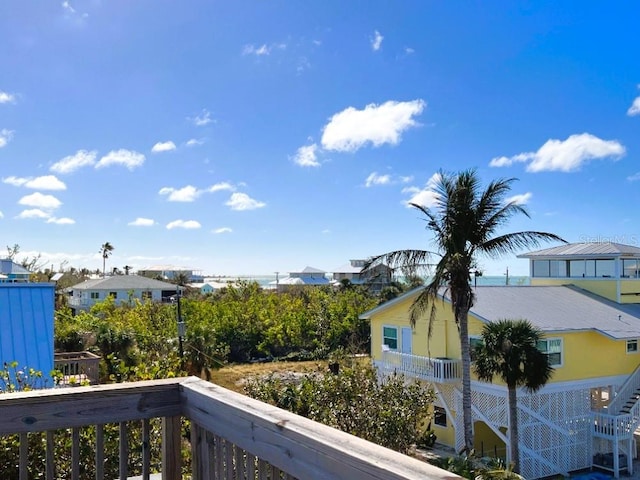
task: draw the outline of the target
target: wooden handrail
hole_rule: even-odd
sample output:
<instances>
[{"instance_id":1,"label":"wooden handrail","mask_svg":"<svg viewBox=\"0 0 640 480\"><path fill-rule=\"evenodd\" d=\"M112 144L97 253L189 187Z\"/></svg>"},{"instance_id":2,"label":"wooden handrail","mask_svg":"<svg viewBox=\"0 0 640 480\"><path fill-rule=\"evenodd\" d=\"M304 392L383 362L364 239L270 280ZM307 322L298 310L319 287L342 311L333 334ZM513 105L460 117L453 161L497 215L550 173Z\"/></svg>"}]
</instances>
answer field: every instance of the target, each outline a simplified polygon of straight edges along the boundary
<instances>
[{"instance_id":1,"label":"wooden handrail","mask_svg":"<svg viewBox=\"0 0 640 480\"><path fill-rule=\"evenodd\" d=\"M158 438L150 439L147 419L162 418L162 475L164 480L179 480L181 476L181 455L185 441L182 428L183 419L190 421L192 479L197 480L208 478L265 478L306 479L395 480L456 479L460 477L418 460L194 377L184 378L13 393L0 395L0 435L20 434L21 445L19 465L26 478L28 456L24 450L28 446L27 436L32 432L47 432L47 465L46 478L54 478L53 461L53 431L72 429L72 452L78 452L80 429L87 426L96 426L96 479L104 478L101 453L104 445L102 424L119 424L120 452L120 478L128 478L126 455L136 447L126 445L127 421L142 420L142 476L149 475L148 441L159 442ZM78 478L76 469L71 471L71 478Z\"/></svg>"}]
</instances>

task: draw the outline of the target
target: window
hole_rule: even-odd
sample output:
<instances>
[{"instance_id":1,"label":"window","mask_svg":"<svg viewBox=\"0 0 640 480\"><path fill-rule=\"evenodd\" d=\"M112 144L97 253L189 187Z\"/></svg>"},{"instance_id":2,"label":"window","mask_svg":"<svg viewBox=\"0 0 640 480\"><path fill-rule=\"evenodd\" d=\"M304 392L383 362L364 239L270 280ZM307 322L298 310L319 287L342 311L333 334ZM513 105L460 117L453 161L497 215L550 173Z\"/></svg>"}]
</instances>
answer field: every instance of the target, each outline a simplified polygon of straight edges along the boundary
<instances>
[{"instance_id":1,"label":"window","mask_svg":"<svg viewBox=\"0 0 640 480\"><path fill-rule=\"evenodd\" d=\"M470 351L471 361L475 361L476 357L476 348L481 345L483 345L483 341L481 337L471 337L469 338L470 344Z\"/></svg>"},{"instance_id":2,"label":"window","mask_svg":"<svg viewBox=\"0 0 640 480\"><path fill-rule=\"evenodd\" d=\"M537 346L539 350L547 355L550 366L562 366L563 362L562 353L562 339L558 338L552 338L539 341Z\"/></svg>"},{"instance_id":3,"label":"window","mask_svg":"<svg viewBox=\"0 0 640 480\"><path fill-rule=\"evenodd\" d=\"M638 353L638 339L633 339L631 340L627 340L626 347L627 354L628 353Z\"/></svg>"},{"instance_id":4,"label":"window","mask_svg":"<svg viewBox=\"0 0 640 480\"><path fill-rule=\"evenodd\" d=\"M383 329L383 345L387 345L390 350L397 350L398 346L398 331L397 327L389 327L385 326Z\"/></svg>"},{"instance_id":5,"label":"window","mask_svg":"<svg viewBox=\"0 0 640 480\"><path fill-rule=\"evenodd\" d=\"M90 292L90 298L93 299L98 299L100 298L99 293L100 292Z\"/></svg>"},{"instance_id":6,"label":"window","mask_svg":"<svg viewBox=\"0 0 640 480\"><path fill-rule=\"evenodd\" d=\"M611 260L607 259L604 259L595 261L596 267L596 276L601 277L615 277L615 262L612 258Z\"/></svg>"},{"instance_id":7,"label":"window","mask_svg":"<svg viewBox=\"0 0 640 480\"><path fill-rule=\"evenodd\" d=\"M109 295L111 297L114 299L117 299L118 295L117 296L117 292L110 292Z\"/></svg>"},{"instance_id":8,"label":"window","mask_svg":"<svg viewBox=\"0 0 640 480\"><path fill-rule=\"evenodd\" d=\"M447 422L446 411L443 407L435 406L434 407L434 424L442 427L446 427L447 426Z\"/></svg>"},{"instance_id":9,"label":"window","mask_svg":"<svg viewBox=\"0 0 640 480\"><path fill-rule=\"evenodd\" d=\"M533 277L550 277L550 268L548 260L533 260Z\"/></svg>"},{"instance_id":10,"label":"window","mask_svg":"<svg viewBox=\"0 0 640 480\"><path fill-rule=\"evenodd\" d=\"M639 278L640 269L638 265L637 259L623 259L623 277L632 278Z\"/></svg>"}]
</instances>

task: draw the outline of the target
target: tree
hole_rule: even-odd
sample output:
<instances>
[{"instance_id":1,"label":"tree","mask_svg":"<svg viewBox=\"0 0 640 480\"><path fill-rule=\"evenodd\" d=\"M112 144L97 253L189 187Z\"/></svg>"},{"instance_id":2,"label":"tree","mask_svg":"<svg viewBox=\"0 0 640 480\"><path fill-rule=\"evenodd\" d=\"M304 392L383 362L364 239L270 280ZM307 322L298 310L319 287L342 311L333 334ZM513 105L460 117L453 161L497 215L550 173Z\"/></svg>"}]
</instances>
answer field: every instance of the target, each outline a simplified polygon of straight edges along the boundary
<instances>
[{"instance_id":1,"label":"tree","mask_svg":"<svg viewBox=\"0 0 640 480\"><path fill-rule=\"evenodd\" d=\"M411 203L412 207L417 209L424 215L428 230L432 232L437 251L419 250L400 250L373 257L366 262L365 269L375 268L378 264L385 264L394 269L400 269L407 275L414 275L421 271L429 277L429 281L413 303L410 310L410 321L413 326L419 318L429 313L429 336L431 332L436 310L436 299L443 294L449 295L460 337L462 369L463 412L465 450L468 454L473 448L470 367L471 363L468 330L468 313L474 303L474 294L471 285L471 272L476 270L478 257L482 255L494 258L528 247L537 246L540 241L557 241L566 242L555 234L533 231L497 234L512 216L520 214L530 217L525 207L514 200L506 201L506 196L510 191L514 178L492 180L483 192L477 170L471 169L452 174L440 171L433 187L434 199L432 207Z\"/></svg>"},{"instance_id":2,"label":"tree","mask_svg":"<svg viewBox=\"0 0 640 480\"><path fill-rule=\"evenodd\" d=\"M101 247L99 251L99 253L101 253L103 261L103 269L102 274L105 278L105 274L106 260L112 253L114 249L113 244L112 246L109 242L105 242Z\"/></svg>"},{"instance_id":3,"label":"tree","mask_svg":"<svg viewBox=\"0 0 640 480\"><path fill-rule=\"evenodd\" d=\"M519 454L517 408L517 387L523 387L530 392L535 392L544 386L552 376L553 370L548 361L548 357L537 348L538 343L543 337L543 332L536 328L528 320L510 320L506 319L489 323L484 326L482 334L482 343L476 347L476 355L474 369L480 379L491 382L496 375L506 383L508 391L509 433L509 439L512 465L515 472L519 472Z\"/></svg>"}]
</instances>

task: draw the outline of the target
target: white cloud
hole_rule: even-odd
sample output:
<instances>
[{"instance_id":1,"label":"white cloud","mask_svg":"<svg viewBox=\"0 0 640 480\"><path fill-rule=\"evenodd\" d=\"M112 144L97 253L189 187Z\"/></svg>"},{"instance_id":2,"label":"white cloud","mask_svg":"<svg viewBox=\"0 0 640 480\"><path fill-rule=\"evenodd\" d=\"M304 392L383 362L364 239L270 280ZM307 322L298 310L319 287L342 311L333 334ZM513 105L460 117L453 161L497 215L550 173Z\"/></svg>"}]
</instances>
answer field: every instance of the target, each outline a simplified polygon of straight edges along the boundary
<instances>
[{"instance_id":1,"label":"white cloud","mask_svg":"<svg viewBox=\"0 0 640 480\"><path fill-rule=\"evenodd\" d=\"M263 44L258 46L251 44L245 45L242 52L243 55L268 56L274 49L284 50L288 46L284 43L272 43L271 45Z\"/></svg>"},{"instance_id":2,"label":"white cloud","mask_svg":"<svg viewBox=\"0 0 640 480\"><path fill-rule=\"evenodd\" d=\"M66 0L62 2L62 7L68 12L74 14L72 13L76 13L76 10L71 6L69 1Z\"/></svg>"},{"instance_id":3,"label":"white cloud","mask_svg":"<svg viewBox=\"0 0 640 480\"><path fill-rule=\"evenodd\" d=\"M418 125L413 117L422 113L426 103L421 99L407 102L388 101L381 105L369 104L362 110L358 110L353 107L349 107L333 116L323 130L322 145L325 149L332 151L355 152L369 142L375 147L388 143L394 145L400 141L401 134L407 129Z\"/></svg>"},{"instance_id":4,"label":"white cloud","mask_svg":"<svg viewBox=\"0 0 640 480\"><path fill-rule=\"evenodd\" d=\"M364 185L368 188L377 185L388 185L391 181L391 176L387 174L388 175L380 175L376 172L372 172L367 178Z\"/></svg>"},{"instance_id":5,"label":"white cloud","mask_svg":"<svg viewBox=\"0 0 640 480\"><path fill-rule=\"evenodd\" d=\"M515 195L510 197L505 200L506 203L512 203L512 202L519 205L524 205L528 203L532 196L532 192L527 192L527 193Z\"/></svg>"},{"instance_id":6,"label":"white cloud","mask_svg":"<svg viewBox=\"0 0 640 480\"><path fill-rule=\"evenodd\" d=\"M245 55L254 55L258 56L269 55L271 49L265 44L257 47L254 45L250 44L244 46L242 54Z\"/></svg>"},{"instance_id":7,"label":"white cloud","mask_svg":"<svg viewBox=\"0 0 640 480\"><path fill-rule=\"evenodd\" d=\"M319 167L320 163L318 162L316 153L317 149L317 145L315 143L310 145L299 147L293 159L294 163L300 166L305 167Z\"/></svg>"},{"instance_id":8,"label":"white cloud","mask_svg":"<svg viewBox=\"0 0 640 480\"><path fill-rule=\"evenodd\" d=\"M410 55L416 52L415 51L413 48L409 47L405 47L405 49L404 50L406 55Z\"/></svg>"},{"instance_id":9,"label":"white cloud","mask_svg":"<svg viewBox=\"0 0 640 480\"><path fill-rule=\"evenodd\" d=\"M581 166L591 160L610 158L615 160L624 155L626 151L624 146L616 140L606 141L587 133L572 135L563 141L554 139L548 140L538 151L521 153L512 157L498 157L491 160L489 165L493 167L509 166L516 162L530 162L525 169L530 172L553 171L571 172L579 170Z\"/></svg>"},{"instance_id":10,"label":"white cloud","mask_svg":"<svg viewBox=\"0 0 640 480\"><path fill-rule=\"evenodd\" d=\"M209 111L205 109L203 109L201 113L193 118L190 118L194 125L199 126L204 126L212 122L213 120Z\"/></svg>"},{"instance_id":11,"label":"white cloud","mask_svg":"<svg viewBox=\"0 0 640 480\"><path fill-rule=\"evenodd\" d=\"M416 204L428 208L434 206L440 195L435 190L436 186L440 180L440 173L435 173L430 178L424 188L421 189L417 187L407 187L401 192L411 195L411 198L404 204L408 207L412 206L409 204Z\"/></svg>"},{"instance_id":12,"label":"white cloud","mask_svg":"<svg viewBox=\"0 0 640 480\"><path fill-rule=\"evenodd\" d=\"M52 223L60 225L71 225L77 223L73 219L66 217L59 218L53 217L52 217L48 219L46 223Z\"/></svg>"},{"instance_id":13,"label":"white cloud","mask_svg":"<svg viewBox=\"0 0 640 480\"><path fill-rule=\"evenodd\" d=\"M176 220L171 222L166 225L166 228L170 230L175 228L190 229L197 229L201 228L201 224L194 220L183 220L179 219L181 220Z\"/></svg>"},{"instance_id":14,"label":"white cloud","mask_svg":"<svg viewBox=\"0 0 640 480\"><path fill-rule=\"evenodd\" d=\"M191 139L186 142L186 146L191 147L198 146L204 144L204 140L200 139L196 139L195 138Z\"/></svg>"},{"instance_id":15,"label":"white cloud","mask_svg":"<svg viewBox=\"0 0 640 480\"><path fill-rule=\"evenodd\" d=\"M384 38L377 29L374 33L374 36L370 39L371 43L371 47L373 51L377 51L381 48L382 42Z\"/></svg>"},{"instance_id":16,"label":"white cloud","mask_svg":"<svg viewBox=\"0 0 640 480\"><path fill-rule=\"evenodd\" d=\"M174 142L172 141L167 141L165 142L158 142L153 146L151 150L153 153L157 153L171 151L176 150L176 146Z\"/></svg>"},{"instance_id":17,"label":"white cloud","mask_svg":"<svg viewBox=\"0 0 640 480\"><path fill-rule=\"evenodd\" d=\"M640 115L640 96L635 98L631 106L627 111L627 115L632 116ZM640 88L640 84L638 87Z\"/></svg>"},{"instance_id":18,"label":"white cloud","mask_svg":"<svg viewBox=\"0 0 640 480\"><path fill-rule=\"evenodd\" d=\"M97 155L97 151L78 150L74 155L68 156L53 164L50 168L51 171L61 174L66 174L71 173L82 167L94 165Z\"/></svg>"},{"instance_id":19,"label":"white cloud","mask_svg":"<svg viewBox=\"0 0 640 480\"><path fill-rule=\"evenodd\" d=\"M138 226L147 227L155 225L155 221L152 219L145 218L141 217L137 217L135 220L128 223L129 226Z\"/></svg>"},{"instance_id":20,"label":"white cloud","mask_svg":"<svg viewBox=\"0 0 640 480\"><path fill-rule=\"evenodd\" d=\"M231 228L227 227L222 227L211 231L216 234L232 233L233 230Z\"/></svg>"},{"instance_id":21,"label":"white cloud","mask_svg":"<svg viewBox=\"0 0 640 480\"><path fill-rule=\"evenodd\" d=\"M634 174L627 177L627 180L631 182L637 181L640 180L640 172L638 172Z\"/></svg>"},{"instance_id":22,"label":"white cloud","mask_svg":"<svg viewBox=\"0 0 640 480\"><path fill-rule=\"evenodd\" d=\"M3 129L1 130L0 131L0 148L6 146L13 136L13 131L7 129Z\"/></svg>"},{"instance_id":23,"label":"white cloud","mask_svg":"<svg viewBox=\"0 0 640 480\"><path fill-rule=\"evenodd\" d=\"M47 175L34 178L30 177L18 177L12 176L2 179L2 183L10 184L14 186L23 186L27 188L42 190L66 190L66 185L56 177L52 175Z\"/></svg>"},{"instance_id":24,"label":"white cloud","mask_svg":"<svg viewBox=\"0 0 640 480\"><path fill-rule=\"evenodd\" d=\"M62 205L62 202L55 197L51 195L45 195L39 192L36 192L32 194L23 197L17 202L22 205L33 207L47 210L51 210L56 209Z\"/></svg>"},{"instance_id":25,"label":"white cloud","mask_svg":"<svg viewBox=\"0 0 640 480\"><path fill-rule=\"evenodd\" d=\"M217 192L218 191L235 191L236 188L234 186L227 182L221 182L210 186L207 190L208 192L213 193Z\"/></svg>"},{"instance_id":26,"label":"white cloud","mask_svg":"<svg viewBox=\"0 0 640 480\"><path fill-rule=\"evenodd\" d=\"M4 218L4 214L0 211L0 218Z\"/></svg>"},{"instance_id":27,"label":"white cloud","mask_svg":"<svg viewBox=\"0 0 640 480\"><path fill-rule=\"evenodd\" d=\"M7 93L9 92L0 91L0 104L10 103L14 103L16 100L16 96L13 94Z\"/></svg>"},{"instance_id":28,"label":"white cloud","mask_svg":"<svg viewBox=\"0 0 640 480\"><path fill-rule=\"evenodd\" d=\"M123 149L113 150L101 158L95 166L95 168L103 168L112 165L122 165L131 170L142 165L145 160L145 156L139 152Z\"/></svg>"},{"instance_id":29,"label":"white cloud","mask_svg":"<svg viewBox=\"0 0 640 480\"><path fill-rule=\"evenodd\" d=\"M225 204L233 210L241 211L246 210L252 210L264 207L266 206L266 203L255 200L250 197L244 193L233 193L230 198Z\"/></svg>"},{"instance_id":30,"label":"white cloud","mask_svg":"<svg viewBox=\"0 0 640 480\"><path fill-rule=\"evenodd\" d=\"M194 186L188 185L180 189L176 189L171 187L163 187L159 192L160 195L168 195L168 201L177 202L191 202L195 201L197 197L199 197L202 191L197 189Z\"/></svg>"},{"instance_id":31,"label":"white cloud","mask_svg":"<svg viewBox=\"0 0 640 480\"><path fill-rule=\"evenodd\" d=\"M51 217L51 215L40 209L28 209L23 211L15 218L22 219L29 219L34 218L47 219Z\"/></svg>"}]
</instances>

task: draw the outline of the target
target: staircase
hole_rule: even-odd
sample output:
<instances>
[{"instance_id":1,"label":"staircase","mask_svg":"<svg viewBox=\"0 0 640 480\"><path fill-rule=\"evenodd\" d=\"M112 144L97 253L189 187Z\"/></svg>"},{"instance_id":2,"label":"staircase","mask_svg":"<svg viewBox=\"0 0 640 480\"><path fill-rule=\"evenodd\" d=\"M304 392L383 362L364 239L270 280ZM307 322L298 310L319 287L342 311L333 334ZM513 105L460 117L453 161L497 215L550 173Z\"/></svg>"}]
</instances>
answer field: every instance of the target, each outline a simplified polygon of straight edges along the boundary
<instances>
[{"instance_id":1,"label":"staircase","mask_svg":"<svg viewBox=\"0 0 640 480\"><path fill-rule=\"evenodd\" d=\"M630 474L634 471L631 460L633 456L634 433L640 425L640 365L630 376L607 407L601 411L592 413L593 421L593 437L608 440L606 451L595 451L592 466L608 470L612 472L617 479L621 470L625 470Z\"/></svg>"},{"instance_id":2,"label":"staircase","mask_svg":"<svg viewBox=\"0 0 640 480\"><path fill-rule=\"evenodd\" d=\"M635 389L631 394L627 401L620 409L618 413L619 415L626 414L630 414L633 408L640 399L640 387Z\"/></svg>"}]
</instances>

